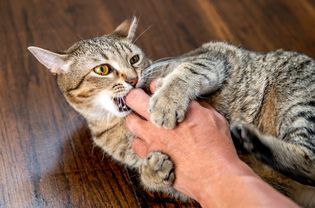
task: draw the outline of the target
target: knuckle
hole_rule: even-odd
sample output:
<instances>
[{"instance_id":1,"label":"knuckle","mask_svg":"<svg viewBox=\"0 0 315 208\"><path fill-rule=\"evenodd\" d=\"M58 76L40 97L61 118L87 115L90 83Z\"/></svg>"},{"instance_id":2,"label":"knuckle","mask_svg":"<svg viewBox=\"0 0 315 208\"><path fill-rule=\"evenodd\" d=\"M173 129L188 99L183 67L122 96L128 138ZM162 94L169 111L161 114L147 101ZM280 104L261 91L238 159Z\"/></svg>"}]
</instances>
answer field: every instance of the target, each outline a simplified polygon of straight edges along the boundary
<instances>
[{"instance_id":1,"label":"knuckle","mask_svg":"<svg viewBox=\"0 0 315 208\"><path fill-rule=\"evenodd\" d=\"M224 116L217 112L216 111L216 116L219 122L225 125L229 124L228 123L228 122Z\"/></svg>"},{"instance_id":2,"label":"knuckle","mask_svg":"<svg viewBox=\"0 0 315 208\"><path fill-rule=\"evenodd\" d=\"M189 116L191 117L187 117L187 119L183 122L178 125L182 126L184 128L192 128L196 126L200 122L200 118L197 117L199 116Z\"/></svg>"},{"instance_id":3,"label":"knuckle","mask_svg":"<svg viewBox=\"0 0 315 208\"><path fill-rule=\"evenodd\" d=\"M201 114L204 115L205 115L212 119L215 117L215 114L213 110L211 109L203 108Z\"/></svg>"}]
</instances>

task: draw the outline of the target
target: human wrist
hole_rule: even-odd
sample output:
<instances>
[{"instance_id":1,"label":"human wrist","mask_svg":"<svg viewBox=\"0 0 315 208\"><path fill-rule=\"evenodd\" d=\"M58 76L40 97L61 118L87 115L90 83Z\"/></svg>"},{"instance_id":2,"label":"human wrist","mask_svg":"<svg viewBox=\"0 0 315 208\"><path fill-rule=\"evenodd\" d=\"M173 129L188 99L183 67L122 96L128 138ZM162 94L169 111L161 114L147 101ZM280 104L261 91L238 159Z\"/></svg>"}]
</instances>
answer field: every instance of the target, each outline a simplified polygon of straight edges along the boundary
<instances>
[{"instance_id":1,"label":"human wrist","mask_svg":"<svg viewBox=\"0 0 315 208\"><path fill-rule=\"evenodd\" d=\"M228 162L225 167L221 167L218 169L216 174L212 174L207 178L196 184L197 188L193 193L193 197L204 207L216 207L217 198L218 190L222 190L221 187L225 186L224 190L227 190L228 187L232 185L234 180L238 180L241 178L257 178L257 175L243 162L238 158Z\"/></svg>"},{"instance_id":2,"label":"human wrist","mask_svg":"<svg viewBox=\"0 0 315 208\"><path fill-rule=\"evenodd\" d=\"M236 169L232 169L225 171L228 173L222 175L218 177L216 181L212 181L200 188L200 194L196 200L205 208L209 207L213 208L218 207L222 208L227 207L259 207L266 208L264 207L294 208L299 207L288 198L278 192L256 175L244 162L240 161Z\"/></svg>"}]
</instances>

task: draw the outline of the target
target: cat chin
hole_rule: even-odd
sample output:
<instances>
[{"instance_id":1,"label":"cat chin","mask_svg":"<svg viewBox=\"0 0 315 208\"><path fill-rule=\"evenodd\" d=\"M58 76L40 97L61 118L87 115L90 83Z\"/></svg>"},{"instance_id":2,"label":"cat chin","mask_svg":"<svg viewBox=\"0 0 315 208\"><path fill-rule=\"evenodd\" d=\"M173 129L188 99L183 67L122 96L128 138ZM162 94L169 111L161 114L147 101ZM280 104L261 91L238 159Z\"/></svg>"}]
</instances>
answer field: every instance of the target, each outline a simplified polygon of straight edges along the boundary
<instances>
[{"instance_id":1,"label":"cat chin","mask_svg":"<svg viewBox=\"0 0 315 208\"><path fill-rule=\"evenodd\" d=\"M128 115L132 112L130 109L129 111L125 111L121 112L119 111L111 112L114 116L122 118L127 116Z\"/></svg>"},{"instance_id":2,"label":"cat chin","mask_svg":"<svg viewBox=\"0 0 315 208\"><path fill-rule=\"evenodd\" d=\"M123 111L119 111L118 107L112 106L110 107L112 108L103 108L103 110L98 112L99 113L91 113L95 115L93 116L102 117L106 117L108 120L108 117L117 117L121 118L125 117L131 113L132 111L133 110Z\"/></svg>"},{"instance_id":3,"label":"cat chin","mask_svg":"<svg viewBox=\"0 0 315 208\"><path fill-rule=\"evenodd\" d=\"M111 122L113 119L118 118L123 118L130 114L132 112L131 110L127 111L119 112L121 111L115 110L110 110L104 109L101 111L96 112L94 111L86 111L81 113L83 116L89 120L96 120L100 121Z\"/></svg>"}]
</instances>

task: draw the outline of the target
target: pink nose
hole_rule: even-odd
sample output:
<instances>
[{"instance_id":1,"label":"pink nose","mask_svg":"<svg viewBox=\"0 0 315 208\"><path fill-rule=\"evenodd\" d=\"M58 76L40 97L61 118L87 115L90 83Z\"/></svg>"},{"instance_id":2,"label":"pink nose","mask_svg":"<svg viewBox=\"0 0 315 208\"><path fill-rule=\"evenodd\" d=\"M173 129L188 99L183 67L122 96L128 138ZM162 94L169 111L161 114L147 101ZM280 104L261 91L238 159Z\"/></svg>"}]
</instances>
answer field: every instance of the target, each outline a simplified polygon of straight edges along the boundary
<instances>
[{"instance_id":1,"label":"pink nose","mask_svg":"<svg viewBox=\"0 0 315 208\"><path fill-rule=\"evenodd\" d=\"M125 81L134 87L136 86L138 79L136 78L130 78L132 79L128 79Z\"/></svg>"}]
</instances>

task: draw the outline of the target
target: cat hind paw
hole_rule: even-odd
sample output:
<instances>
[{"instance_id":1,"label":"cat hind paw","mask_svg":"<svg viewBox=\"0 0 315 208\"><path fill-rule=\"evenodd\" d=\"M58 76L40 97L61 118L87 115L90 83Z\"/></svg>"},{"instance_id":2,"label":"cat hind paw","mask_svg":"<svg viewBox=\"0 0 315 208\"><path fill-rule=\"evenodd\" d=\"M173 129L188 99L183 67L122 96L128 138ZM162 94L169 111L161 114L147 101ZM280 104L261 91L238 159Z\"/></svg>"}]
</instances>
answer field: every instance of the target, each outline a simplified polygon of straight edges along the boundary
<instances>
[{"instance_id":1,"label":"cat hind paw","mask_svg":"<svg viewBox=\"0 0 315 208\"><path fill-rule=\"evenodd\" d=\"M238 122L236 122L231 124L230 129L232 138L235 145L238 150L244 150L250 153L254 154L257 159L260 159L268 157L272 158L272 154L273 156L271 149L262 141L267 138L265 138L260 134L258 130L253 127L249 125Z\"/></svg>"},{"instance_id":2,"label":"cat hind paw","mask_svg":"<svg viewBox=\"0 0 315 208\"><path fill-rule=\"evenodd\" d=\"M141 178L142 182L145 186L146 187L151 190L157 190L166 189L172 186L174 182L175 178L174 166L173 163L168 156L162 153L158 152L151 152L145 160L140 170Z\"/></svg>"}]
</instances>

